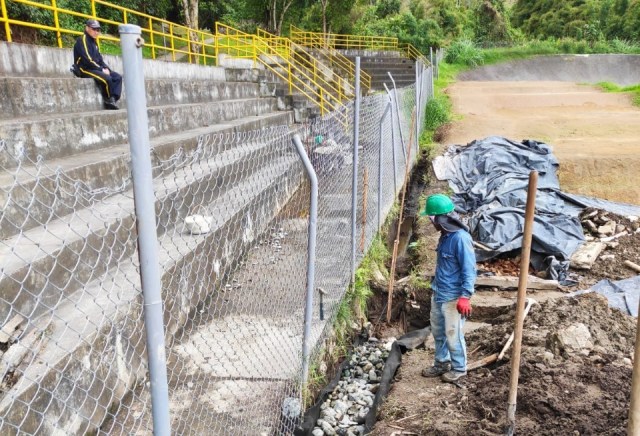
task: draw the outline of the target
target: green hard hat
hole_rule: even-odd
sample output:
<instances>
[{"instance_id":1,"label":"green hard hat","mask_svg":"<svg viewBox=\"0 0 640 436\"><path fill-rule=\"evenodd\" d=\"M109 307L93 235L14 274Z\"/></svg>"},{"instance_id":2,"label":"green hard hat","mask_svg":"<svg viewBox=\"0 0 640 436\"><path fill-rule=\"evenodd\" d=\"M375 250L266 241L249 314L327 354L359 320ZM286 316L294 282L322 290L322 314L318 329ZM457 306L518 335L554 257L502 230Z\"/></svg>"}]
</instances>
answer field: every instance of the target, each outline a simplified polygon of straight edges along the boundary
<instances>
[{"instance_id":1,"label":"green hard hat","mask_svg":"<svg viewBox=\"0 0 640 436\"><path fill-rule=\"evenodd\" d=\"M433 216L446 214L452 212L455 208L453 203L449 197L443 194L435 194L429 196L426 201L425 209L422 215L426 215Z\"/></svg>"}]
</instances>

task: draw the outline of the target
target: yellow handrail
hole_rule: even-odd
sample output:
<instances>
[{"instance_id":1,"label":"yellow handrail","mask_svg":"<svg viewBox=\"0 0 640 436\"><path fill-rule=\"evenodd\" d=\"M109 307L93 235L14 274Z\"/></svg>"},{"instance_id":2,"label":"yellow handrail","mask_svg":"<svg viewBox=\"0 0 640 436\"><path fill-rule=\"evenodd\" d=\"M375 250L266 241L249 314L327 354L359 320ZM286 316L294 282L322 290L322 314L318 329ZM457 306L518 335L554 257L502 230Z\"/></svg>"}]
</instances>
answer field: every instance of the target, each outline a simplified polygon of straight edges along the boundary
<instances>
[{"instance_id":1,"label":"yellow handrail","mask_svg":"<svg viewBox=\"0 0 640 436\"><path fill-rule=\"evenodd\" d=\"M51 32L55 35L55 44L62 49L65 45L72 46L76 36L83 34L84 20L91 18L97 19L103 24L117 26L121 24L135 23L139 25L146 40L145 45L146 49L143 54L154 59L158 58L159 54L166 55L173 61L185 56L190 63L214 64L215 40L213 34L209 32L193 29L162 19L118 5L101 0L89 0L91 13L89 14L59 7L56 0L48 0L49 4L41 3L30 0L10 0L17 3L36 9L45 11L51 14L51 22L30 22L10 17L6 5L7 0L0 0L0 23L4 23L5 37L8 42L13 42L11 27L16 26L28 27ZM101 9L116 11L123 16L121 20L104 18L98 15L96 5L100 5ZM118 42L119 38L105 34L99 37L99 41L111 41ZM64 27L61 17L72 18L71 23ZM109 16L114 17L112 12Z\"/></svg>"},{"instance_id":2,"label":"yellow handrail","mask_svg":"<svg viewBox=\"0 0 640 436\"><path fill-rule=\"evenodd\" d=\"M412 45L411 44L407 44L405 49L408 57L414 60L418 60L422 61L424 65L429 65L429 62L425 56L416 48Z\"/></svg>"},{"instance_id":3,"label":"yellow handrail","mask_svg":"<svg viewBox=\"0 0 640 436\"><path fill-rule=\"evenodd\" d=\"M216 34L218 54L228 54L229 56L250 59L255 63L259 62L276 75L288 83L290 90L294 88L301 93L319 107L322 115L339 109L340 102L323 88L314 78L308 69L304 68L282 55L282 46L284 42L271 45L269 42L271 38L263 38L257 35L251 35L227 25L216 22ZM347 122L346 118L341 121L345 126Z\"/></svg>"},{"instance_id":4,"label":"yellow handrail","mask_svg":"<svg viewBox=\"0 0 640 436\"><path fill-rule=\"evenodd\" d=\"M353 89L351 83L347 82L345 87L343 78L333 74L333 69L315 58L312 54L307 51L305 47L293 42L288 38L284 37L280 37L258 28L258 36L266 39L269 43L277 52L285 57L297 67L305 71L312 79L313 84L322 88L326 91L331 93L339 102L343 102L349 99L348 95L353 96ZM351 86L351 90L346 89ZM328 80L327 75L330 77Z\"/></svg>"},{"instance_id":5,"label":"yellow handrail","mask_svg":"<svg viewBox=\"0 0 640 436\"><path fill-rule=\"evenodd\" d=\"M345 56L340 53L336 50L326 45L321 33L307 32L291 25L291 40L301 45L325 50L329 64L337 69L344 75L347 80L352 84L355 79L355 64ZM366 93L371 87L371 77L366 71L361 71L361 86Z\"/></svg>"},{"instance_id":6,"label":"yellow handrail","mask_svg":"<svg viewBox=\"0 0 640 436\"><path fill-rule=\"evenodd\" d=\"M394 37L356 35L350 35L327 33L303 31L292 25L292 40L302 45L317 46L321 45L328 48L341 49L360 49L383 50L398 50L399 46L398 39Z\"/></svg>"}]
</instances>

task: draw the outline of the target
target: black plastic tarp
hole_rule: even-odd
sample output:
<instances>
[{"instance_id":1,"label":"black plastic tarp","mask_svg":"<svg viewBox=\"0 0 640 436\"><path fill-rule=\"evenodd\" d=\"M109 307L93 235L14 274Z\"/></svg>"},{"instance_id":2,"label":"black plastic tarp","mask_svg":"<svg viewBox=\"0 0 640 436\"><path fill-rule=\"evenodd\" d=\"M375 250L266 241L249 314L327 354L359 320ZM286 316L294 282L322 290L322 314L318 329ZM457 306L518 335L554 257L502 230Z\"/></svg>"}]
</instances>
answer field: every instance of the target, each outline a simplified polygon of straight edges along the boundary
<instances>
[{"instance_id":1,"label":"black plastic tarp","mask_svg":"<svg viewBox=\"0 0 640 436\"><path fill-rule=\"evenodd\" d=\"M532 170L538 171L538 193L536 197L536 214L533 231L531 262L537 270L546 269L552 277L563 280L572 254L585 241L578 215L584 205L561 193L557 176L558 162L547 144L529 140L518 143L505 138L495 136L472 142L466 146L453 146L433 164L438 178L447 180L454 193L453 198L457 211L468 216L468 222L472 237L490 250L476 250L478 261L490 259L502 254L517 252L521 249L524 224L524 214L529 175Z\"/></svg>"}]
</instances>

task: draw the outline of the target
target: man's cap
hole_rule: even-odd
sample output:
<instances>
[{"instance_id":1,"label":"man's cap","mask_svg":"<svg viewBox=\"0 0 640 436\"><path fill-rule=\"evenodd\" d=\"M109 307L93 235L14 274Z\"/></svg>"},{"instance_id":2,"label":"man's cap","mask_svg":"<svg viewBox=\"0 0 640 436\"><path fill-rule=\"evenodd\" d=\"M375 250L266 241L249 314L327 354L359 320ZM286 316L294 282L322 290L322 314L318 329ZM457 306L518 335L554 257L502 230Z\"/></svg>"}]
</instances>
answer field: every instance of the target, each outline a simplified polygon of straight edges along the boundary
<instances>
[{"instance_id":1,"label":"man's cap","mask_svg":"<svg viewBox=\"0 0 640 436\"><path fill-rule=\"evenodd\" d=\"M99 29L101 28L100 24L97 20L93 19L88 19L86 22L86 26L87 26L94 29Z\"/></svg>"}]
</instances>

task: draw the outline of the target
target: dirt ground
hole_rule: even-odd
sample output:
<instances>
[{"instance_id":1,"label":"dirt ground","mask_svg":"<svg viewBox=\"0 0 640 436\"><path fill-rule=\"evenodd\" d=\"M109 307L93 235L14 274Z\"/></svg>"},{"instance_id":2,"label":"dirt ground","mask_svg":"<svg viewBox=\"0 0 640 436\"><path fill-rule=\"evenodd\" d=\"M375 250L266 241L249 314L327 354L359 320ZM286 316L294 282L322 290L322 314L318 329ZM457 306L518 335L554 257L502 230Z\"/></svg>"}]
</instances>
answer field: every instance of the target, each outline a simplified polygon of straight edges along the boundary
<instances>
[{"instance_id":1,"label":"dirt ground","mask_svg":"<svg viewBox=\"0 0 640 436\"><path fill-rule=\"evenodd\" d=\"M494 135L502 136L513 140L534 139L551 145L556 156L560 162L560 182L563 191L640 205L640 185L628 182L636 178L640 157L640 109L632 105L630 95L603 92L594 86L565 82L540 81L526 82L493 81L489 82L461 81L452 85L447 91L452 100L454 112L460 116L452 124L445 141L448 144L466 144L472 140Z\"/></svg>"},{"instance_id":2,"label":"dirt ground","mask_svg":"<svg viewBox=\"0 0 640 436\"><path fill-rule=\"evenodd\" d=\"M626 259L640 264L640 234L636 233L619 239L602 253L614 256L608 260L596 262L591 270L571 270L571 276L579 282L578 286L551 292L541 291L527 293L537 301L525 321L516 416L516 435L624 435L626 431L636 327L636 319L608 307L606 299L596 294L588 294L575 298L561 298L568 292L585 289L604 278L618 280L637 275L623 264ZM444 130L444 144L465 144L475 139L497 134L514 140L535 139L553 145L561 166L561 188L566 191L640 205L640 188L633 183L640 158L640 113L624 95L603 93L590 86L564 82L459 82L447 89L454 103L454 111L463 115ZM405 353L389 394L381 409L372 435L497 435L505 432L510 374L510 351L503 360L469 372L467 378L457 386L422 377L419 372L433 362L433 341L430 337L425 347ZM479 288L472 300L474 311L465 328L470 364L500 351L513 330L516 292ZM396 323L378 325L379 336L401 335L403 331L428 325L429 294L406 287L397 294ZM406 270L433 271L438 233L421 218L414 227L414 240L419 240L417 252L409 253ZM483 266L512 273L519 261L512 259ZM579 340L579 346L572 345L565 339L567 332L586 331L587 337ZM446 184L433 181L423 195L446 190ZM375 316L383 307L374 300L369 314ZM610 214L621 225L631 225L627 219ZM423 178L434 181L432 174Z\"/></svg>"},{"instance_id":3,"label":"dirt ground","mask_svg":"<svg viewBox=\"0 0 640 436\"><path fill-rule=\"evenodd\" d=\"M551 299L532 309L525 322L518 392L516 434L536 435L625 435L632 370L632 358L636 321L609 307L605 299L597 294L587 294L577 299ZM419 372L433 360L432 340L425 349L415 350L404 355L391 392L381 411L374 435L408 434L427 435L461 435L504 434L511 371L508 352L503 361L470 372L467 378L458 386L443 383L438 379L424 379ZM470 362L500 351L512 329L514 313L513 308L506 308L504 314L495 318L491 324L467 334ZM567 328L580 324L589 326L593 346L589 353L564 348L557 339Z\"/></svg>"}]
</instances>

